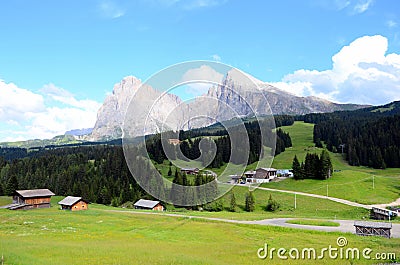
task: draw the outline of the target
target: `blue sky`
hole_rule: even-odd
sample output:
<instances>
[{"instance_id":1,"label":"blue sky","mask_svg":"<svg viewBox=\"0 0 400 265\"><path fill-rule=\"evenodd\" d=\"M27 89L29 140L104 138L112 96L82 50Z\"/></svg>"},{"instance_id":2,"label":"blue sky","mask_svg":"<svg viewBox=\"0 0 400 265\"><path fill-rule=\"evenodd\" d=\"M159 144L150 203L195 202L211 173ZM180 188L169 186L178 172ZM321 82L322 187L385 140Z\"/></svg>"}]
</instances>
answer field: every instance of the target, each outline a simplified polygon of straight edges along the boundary
<instances>
[{"instance_id":1,"label":"blue sky","mask_svg":"<svg viewBox=\"0 0 400 265\"><path fill-rule=\"evenodd\" d=\"M353 0L255 1L223 0L143 0L129 1L107 0L73 1L13 1L0 1L0 141L33 138L47 138L69 129L93 126L97 109L115 84L125 76L132 75L144 80L156 72L172 64L190 60L217 60L243 70L263 81L270 82L280 88L301 96L314 95L338 102L378 104L400 99L400 2L396 0Z\"/></svg>"}]
</instances>

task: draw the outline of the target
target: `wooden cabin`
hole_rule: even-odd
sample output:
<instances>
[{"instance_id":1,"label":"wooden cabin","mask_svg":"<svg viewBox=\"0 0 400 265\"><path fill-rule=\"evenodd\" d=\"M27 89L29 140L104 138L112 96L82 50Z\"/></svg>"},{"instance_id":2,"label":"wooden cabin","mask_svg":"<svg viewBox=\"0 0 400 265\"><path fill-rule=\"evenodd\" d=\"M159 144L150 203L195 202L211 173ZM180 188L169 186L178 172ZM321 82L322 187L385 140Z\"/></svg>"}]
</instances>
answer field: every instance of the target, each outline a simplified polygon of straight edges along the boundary
<instances>
[{"instance_id":1,"label":"wooden cabin","mask_svg":"<svg viewBox=\"0 0 400 265\"><path fill-rule=\"evenodd\" d=\"M51 196L56 195L48 189L35 189L33 190L18 190L14 192L13 199L13 203L7 208L13 210L18 210L22 209L24 210L40 208L51 208Z\"/></svg>"},{"instance_id":2,"label":"wooden cabin","mask_svg":"<svg viewBox=\"0 0 400 265\"><path fill-rule=\"evenodd\" d=\"M159 211L163 211L164 209L165 208L161 205L160 201L154 201L150 200L140 199L134 204L134 208L137 209L148 210Z\"/></svg>"},{"instance_id":3,"label":"wooden cabin","mask_svg":"<svg viewBox=\"0 0 400 265\"><path fill-rule=\"evenodd\" d=\"M80 197L67 196L67 197L62 200L58 203L61 207L62 210L81 211L79 210L88 210L88 206L89 202L88 201L83 199Z\"/></svg>"}]
</instances>

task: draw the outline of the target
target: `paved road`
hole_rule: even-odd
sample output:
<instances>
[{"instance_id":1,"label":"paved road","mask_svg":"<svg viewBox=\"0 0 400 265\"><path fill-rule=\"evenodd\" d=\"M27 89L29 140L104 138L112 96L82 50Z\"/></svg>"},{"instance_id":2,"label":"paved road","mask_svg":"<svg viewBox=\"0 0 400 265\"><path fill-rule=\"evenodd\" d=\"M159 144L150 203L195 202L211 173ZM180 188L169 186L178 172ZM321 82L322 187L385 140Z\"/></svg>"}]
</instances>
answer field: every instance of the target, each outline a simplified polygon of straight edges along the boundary
<instances>
[{"instance_id":1,"label":"paved road","mask_svg":"<svg viewBox=\"0 0 400 265\"><path fill-rule=\"evenodd\" d=\"M135 211L113 210L106 210L106 211L123 213L134 214L146 214L166 216L175 217L180 217L202 219L215 221L219 221L229 223L247 224L258 225L264 225L285 227L298 229L313 230L328 232L334 232L355 233L354 221L350 220L325 220L339 223L341 225L337 227L318 226L304 225L293 224L287 223L288 220L297 219L303 219L301 218L276 218L253 221L236 220L219 218L195 216L169 213L159 213L148 211ZM400 238L400 224L396 223L392 223L392 237Z\"/></svg>"}]
</instances>

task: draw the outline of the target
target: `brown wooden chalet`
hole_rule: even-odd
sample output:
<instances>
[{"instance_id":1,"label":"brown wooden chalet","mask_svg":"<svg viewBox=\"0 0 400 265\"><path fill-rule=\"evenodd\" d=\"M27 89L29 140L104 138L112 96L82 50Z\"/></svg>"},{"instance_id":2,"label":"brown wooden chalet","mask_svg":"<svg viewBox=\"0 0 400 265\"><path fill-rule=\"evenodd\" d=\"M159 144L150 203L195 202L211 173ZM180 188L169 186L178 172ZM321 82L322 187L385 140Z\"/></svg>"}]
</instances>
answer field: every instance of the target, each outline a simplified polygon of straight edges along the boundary
<instances>
[{"instance_id":1,"label":"brown wooden chalet","mask_svg":"<svg viewBox=\"0 0 400 265\"><path fill-rule=\"evenodd\" d=\"M88 201L83 199L80 197L67 196L67 197L62 200L59 202L58 203L61 207L62 210L81 211L79 210L88 210L88 206L89 202Z\"/></svg>"},{"instance_id":2,"label":"brown wooden chalet","mask_svg":"<svg viewBox=\"0 0 400 265\"><path fill-rule=\"evenodd\" d=\"M137 209L148 210L163 211L164 209L163 205L159 202L161 201L157 201L141 199L134 204L134 208Z\"/></svg>"},{"instance_id":3,"label":"brown wooden chalet","mask_svg":"<svg viewBox=\"0 0 400 265\"><path fill-rule=\"evenodd\" d=\"M13 203L6 208L13 210L20 210L20 209L24 210L40 208L50 208L51 204L50 205L51 197L55 195L54 193L47 189L36 189L32 190L18 190L14 192L13 199Z\"/></svg>"}]
</instances>

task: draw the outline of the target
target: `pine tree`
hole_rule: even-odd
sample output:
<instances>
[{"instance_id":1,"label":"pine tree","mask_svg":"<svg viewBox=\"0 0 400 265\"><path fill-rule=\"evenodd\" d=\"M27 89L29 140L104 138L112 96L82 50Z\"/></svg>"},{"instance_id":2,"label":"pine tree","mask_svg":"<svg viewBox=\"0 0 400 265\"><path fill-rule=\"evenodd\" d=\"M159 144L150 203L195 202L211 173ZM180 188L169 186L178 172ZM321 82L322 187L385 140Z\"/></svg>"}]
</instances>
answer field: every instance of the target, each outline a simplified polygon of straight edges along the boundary
<instances>
[{"instance_id":1,"label":"pine tree","mask_svg":"<svg viewBox=\"0 0 400 265\"><path fill-rule=\"evenodd\" d=\"M253 212L255 208L255 199L253 193L254 192L248 191L250 192L246 195L245 204L245 210L248 212Z\"/></svg>"},{"instance_id":2,"label":"pine tree","mask_svg":"<svg viewBox=\"0 0 400 265\"><path fill-rule=\"evenodd\" d=\"M295 155L293 160L292 167L293 176L295 180L303 179L302 178L301 171L301 167L299 162L297 156Z\"/></svg>"},{"instance_id":3,"label":"pine tree","mask_svg":"<svg viewBox=\"0 0 400 265\"><path fill-rule=\"evenodd\" d=\"M273 212L279 209L280 206L278 202L272 198L272 195L270 194L267 205L266 204L266 209L267 211L271 211Z\"/></svg>"},{"instance_id":4,"label":"pine tree","mask_svg":"<svg viewBox=\"0 0 400 265\"><path fill-rule=\"evenodd\" d=\"M6 185L5 192L7 196L11 196L18 188L18 181L16 175L12 175L9 179Z\"/></svg>"},{"instance_id":5,"label":"pine tree","mask_svg":"<svg viewBox=\"0 0 400 265\"><path fill-rule=\"evenodd\" d=\"M329 154L326 150L323 150L320 157L320 161L321 175L320 174L321 179L327 179L332 175L333 171L333 169L331 161Z\"/></svg>"},{"instance_id":6,"label":"pine tree","mask_svg":"<svg viewBox=\"0 0 400 265\"><path fill-rule=\"evenodd\" d=\"M0 184L0 196L3 196L4 194L3 187L1 183Z\"/></svg>"},{"instance_id":7,"label":"pine tree","mask_svg":"<svg viewBox=\"0 0 400 265\"><path fill-rule=\"evenodd\" d=\"M231 197L229 210L232 212L236 212L236 206L237 208L235 195L232 191Z\"/></svg>"},{"instance_id":8,"label":"pine tree","mask_svg":"<svg viewBox=\"0 0 400 265\"><path fill-rule=\"evenodd\" d=\"M171 176L172 174L172 170L170 165L169 167L168 174L166 175Z\"/></svg>"}]
</instances>

